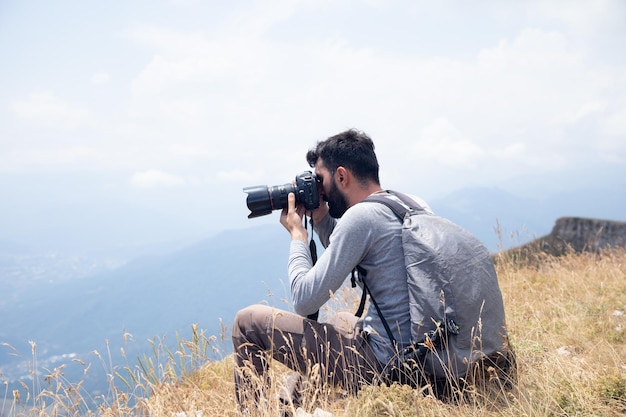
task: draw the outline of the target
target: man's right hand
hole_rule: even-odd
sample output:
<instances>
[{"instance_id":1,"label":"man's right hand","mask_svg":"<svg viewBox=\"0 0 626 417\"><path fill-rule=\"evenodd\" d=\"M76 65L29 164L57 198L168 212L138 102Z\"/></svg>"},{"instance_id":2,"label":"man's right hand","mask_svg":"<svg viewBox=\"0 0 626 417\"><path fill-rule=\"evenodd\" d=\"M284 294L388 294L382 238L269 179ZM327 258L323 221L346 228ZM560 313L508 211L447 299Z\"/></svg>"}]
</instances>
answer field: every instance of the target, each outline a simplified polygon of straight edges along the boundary
<instances>
[{"instance_id":1,"label":"man's right hand","mask_svg":"<svg viewBox=\"0 0 626 417\"><path fill-rule=\"evenodd\" d=\"M293 239L307 241L308 235L307 231L302 224L302 220L305 210L303 205L296 205L295 193L288 193L288 206L281 211L280 222L287 230Z\"/></svg>"}]
</instances>

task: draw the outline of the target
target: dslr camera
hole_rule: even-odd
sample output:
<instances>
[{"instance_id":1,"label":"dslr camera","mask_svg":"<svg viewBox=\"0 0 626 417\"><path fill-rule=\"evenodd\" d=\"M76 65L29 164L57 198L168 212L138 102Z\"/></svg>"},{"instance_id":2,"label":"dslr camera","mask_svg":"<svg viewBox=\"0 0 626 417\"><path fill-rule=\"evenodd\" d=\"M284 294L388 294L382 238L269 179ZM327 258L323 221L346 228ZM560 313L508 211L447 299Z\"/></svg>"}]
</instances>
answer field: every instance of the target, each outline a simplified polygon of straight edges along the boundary
<instances>
[{"instance_id":1,"label":"dslr camera","mask_svg":"<svg viewBox=\"0 0 626 417\"><path fill-rule=\"evenodd\" d=\"M319 182L315 174L310 171L305 171L295 177L295 183L289 183L281 185L269 186L264 185L247 187L242 190L248 194L246 201L248 207L251 212L247 218L253 218L269 214L274 210L282 209L288 207L288 193L295 193L296 205L301 204L308 210L312 210L319 207L320 202L319 199L318 184Z\"/></svg>"}]
</instances>

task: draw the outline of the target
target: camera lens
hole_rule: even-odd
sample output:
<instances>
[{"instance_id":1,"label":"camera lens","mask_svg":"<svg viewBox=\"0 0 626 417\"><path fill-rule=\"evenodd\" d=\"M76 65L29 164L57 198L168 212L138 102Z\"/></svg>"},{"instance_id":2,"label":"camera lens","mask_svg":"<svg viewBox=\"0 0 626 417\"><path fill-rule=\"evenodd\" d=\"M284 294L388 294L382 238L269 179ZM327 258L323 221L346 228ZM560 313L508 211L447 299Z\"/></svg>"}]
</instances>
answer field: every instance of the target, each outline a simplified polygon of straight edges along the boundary
<instances>
[{"instance_id":1,"label":"camera lens","mask_svg":"<svg viewBox=\"0 0 626 417\"><path fill-rule=\"evenodd\" d=\"M292 192L296 194L296 199L297 197L296 188L294 184L283 184L285 185L280 185L268 187L268 192L270 197L272 209L275 210L282 209L288 207L288 194Z\"/></svg>"},{"instance_id":2,"label":"camera lens","mask_svg":"<svg viewBox=\"0 0 626 417\"><path fill-rule=\"evenodd\" d=\"M248 193L246 201L248 207L251 212L248 217L249 218L257 217L269 214L273 211L287 207L288 195L291 192L296 192L295 186L292 184L286 184L269 187L267 186L257 186L244 188L244 192Z\"/></svg>"},{"instance_id":3,"label":"camera lens","mask_svg":"<svg viewBox=\"0 0 626 417\"><path fill-rule=\"evenodd\" d=\"M288 197L289 193L295 193L296 204L303 204L307 210L312 210L319 207L319 196L318 189L320 182L316 175L310 171L306 171L296 176L295 183L290 183L274 186L267 186L263 185L244 188L243 191L248 194L247 199L247 205L251 212L247 218L253 218L269 214L274 210L285 209L288 205Z\"/></svg>"}]
</instances>

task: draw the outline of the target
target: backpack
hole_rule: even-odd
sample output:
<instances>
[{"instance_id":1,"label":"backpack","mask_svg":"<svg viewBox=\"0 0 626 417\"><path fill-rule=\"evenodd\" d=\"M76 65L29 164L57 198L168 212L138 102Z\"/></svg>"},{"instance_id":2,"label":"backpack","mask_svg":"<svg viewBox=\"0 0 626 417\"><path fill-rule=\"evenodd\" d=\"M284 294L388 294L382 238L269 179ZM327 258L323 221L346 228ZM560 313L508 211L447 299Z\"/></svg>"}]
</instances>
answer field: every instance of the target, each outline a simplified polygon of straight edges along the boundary
<instances>
[{"instance_id":1,"label":"backpack","mask_svg":"<svg viewBox=\"0 0 626 417\"><path fill-rule=\"evenodd\" d=\"M500 351L506 338L504 323L504 307L493 262L487 249L478 239L461 227L448 220L430 213L406 195L393 191L387 191L392 195L374 194L362 201L384 204L392 210L402 224L402 245L405 262L409 295L409 311L411 319L411 344L400 351L389 326L367 286L367 271L357 266L359 279L363 285L363 294L357 315L362 316L367 294L380 317L390 341L399 351L394 363L390 364L388 370L390 374L409 367L413 378L417 367L428 376L457 379L464 376L470 364L487 355Z\"/></svg>"}]
</instances>

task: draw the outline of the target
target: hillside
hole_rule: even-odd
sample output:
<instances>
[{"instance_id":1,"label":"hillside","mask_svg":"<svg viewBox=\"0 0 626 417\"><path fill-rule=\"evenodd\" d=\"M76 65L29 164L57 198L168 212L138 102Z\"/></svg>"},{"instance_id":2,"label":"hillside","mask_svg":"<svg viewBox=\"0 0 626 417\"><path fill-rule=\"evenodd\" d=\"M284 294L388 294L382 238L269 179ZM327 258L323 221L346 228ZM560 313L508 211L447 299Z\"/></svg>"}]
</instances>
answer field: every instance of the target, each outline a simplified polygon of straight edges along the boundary
<instances>
[{"instance_id":1,"label":"hillside","mask_svg":"<svg viewBox=\"0 0 626 417\"><path fill-rule=\"evenodd\" d=\"M309 390L303 409L312 414L319 408L336 417L361 416L411 416L415 415L468 416L484 415L537 416L588 415L623 416L626 410L626 249L606 249L600 254L589 252L570 252L557 257L545 253L534 256L542 262L531 266L509 261L498 263L498 273L506 308L508 326L518 361L518 383L516 389L500 394L478 388L467 396L460 405L444 404L420 392L399 386L367 388L357 397L344 397L338 392ZM176 412L185 412L187 416L200 411L205 415L233 416L232 371L231 357L220 361L206 364L196 372L183 378L179 384L165 386L143 402L143 407L153 415L166 415ZM270 393L265 407L257 409L258 416L277 416L279 405ZM283 367L275 366L273 393L282 386Z\"/></svg>"},{"instance_id":2,"label":"hillside","mask_svg":"<svg viewBox=\"0 0 626 417\"><path fill-rule=\"evenodd\" d=\"M29 363L32 359L30 341L37 343L39 366L52 370L69 357L94 365L84 387L94 395L107 391L105 375L109 368L129 360L121 355L122 348L130 360L152 351L153 344L162 344L170 349L176 349L177 338L189 338L194 323L207 334L218 335L229 330L230 322L239 308L260 301L288 309L285 260L289 237L278 225L261 225L242 230L232 230L203 240L177 251L161 255L139 258L121 267L83 279L52 280L43 278L34 285L27 286L22 280L11 280L3 284L11 296L0 299L0 312L3 318L0 330L0 371L12 390L29 378ZM544 252L554 255L578 248L599 249L610 243L623 244L626 233L623 222L571 217L558 219L551 233L522 246L495 255L495 259L520 263L527 258L543 262ZM231 349L229 339L214 347L211 359L227 355ZM74 363L64 369L70 380L81 378L84 369ZM110 358L104 363L92 353L96 351L109 351ZM33 272L43 269L35 263Z\"/></svg>"},{"instance_id":3,"label":"hillside","mask_svg":"<svg viewBox=\"0 0 626 417\"><path fill-rule=\"evenodd\" d=\"M335 417L362 416L411 416L415 415L468 416L484 415L535 416L591 415L620 416L626 413L626 249L607 249L600 252L569 252L557 257L545 253L535 253L535 264L518 263L513 257L502 258L497 267L506 309L508 327L518 360L518 383L516 389L502 394L478 390L470 392L459 405L440 403L422 392L398 386L366 388L358 397L345 396L333 390L312 389L306 392L302 415L313 415L317 408ZM110 375L112 379L125 381L121 388L112 387L110 397L96 399L103 415L200 416L234 416L232 358L214 359L214 352L223 341L198 327L188 339L180 340L176 349L168 350L162 346L156 346L152 356L144 356L139 364L132 359ZM80 397L81 389L67 390L72 384L59 371L39 376L38 387L52 390L35 396L36 415L52 415L52 407L70 414L89 411ZM273 396L282 385L283 367L273 366L274 377L271 392L252 415L265 417L278 415L279 404ZM1 405L5 415L15 416L17 409L9 392ZM28 385L17 390L22 398L26 398L32 388Z\"/></svg>"}]
</instances>

